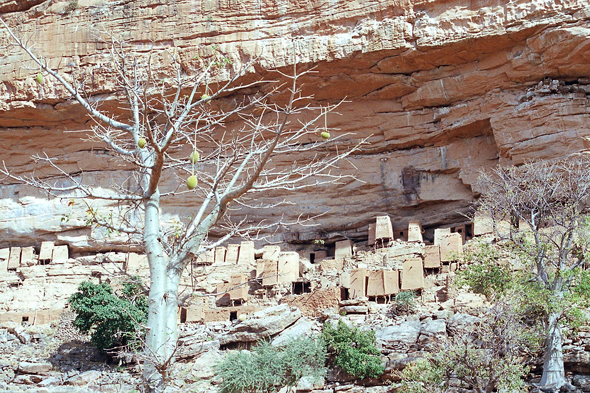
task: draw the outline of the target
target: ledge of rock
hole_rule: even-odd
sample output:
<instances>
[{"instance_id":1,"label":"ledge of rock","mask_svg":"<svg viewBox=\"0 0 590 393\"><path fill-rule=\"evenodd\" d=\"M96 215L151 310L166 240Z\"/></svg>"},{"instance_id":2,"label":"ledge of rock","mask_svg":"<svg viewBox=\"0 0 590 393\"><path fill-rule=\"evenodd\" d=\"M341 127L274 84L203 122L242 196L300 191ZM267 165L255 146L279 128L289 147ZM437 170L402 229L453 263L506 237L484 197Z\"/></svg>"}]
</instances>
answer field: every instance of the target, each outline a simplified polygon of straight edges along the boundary
<instances>
[{"instance_id":1,"label":"ledge of rock","mask_svg":"<svg viewBox=\"0 0 590 393\"><path fill-rule=\"evenodd\" d=\"M479 194L475 182L479 172L500 164L515 164L585 151L590 147L590 115L588 96L590 89L590 11L586 0L559 2L533 0L524 2L483 0L469 5L462 1L430 0L300 2L198 2L183 0L167 3L144 0L131 1L79 0L74 8L65 1L24 1L0 0L0 14L15 31L28 39L53 68L59 66L70 78L75 69L92 77L86 92L103 109L119 114L119 102L110 95L116 88L101 67L108 49L101 38L101 32L110 32L138 50L153 48L156 70L166 70L166 49L177 48L181 60L189 66L197 54L207 56L215 44L237 67L256 57L258 62L244 82L273 76L271 69L287 70L295 61L318 71L306 79L303 94L314 94L316 104L348 99L339 108L340 116L328 116L329 123L348 135L337 144L338 149L352 146L365 137L368 143L356 154L340 164L337 172L355 175L349 182L319 187L311 192L294 195L278 190L264 196L269 205L288 198L294 205L263 210L243 207L233 213L234 218L254 217L263 222L283 216L285 221L295 221L301 213L319 217L319 227L291 227L275 234L270 240L299 242L346 237L357 241L366 237L368 223L377 215L387 214L402 227L411 219L420 219L424 228L461 220ZM84 172L86 180L95 186L108 188L129 178L125 168L115 166L101 144L80 141L92 123L62 87L48 77L42 86L37 84L29 61L16 47L9 47L0 60L0 157L16 175L33 174L53 179L56 173L31 160L31 155L46 153L70 173ZM29 245L34 241L56 239L82 252L129 247L123 238L104 240L105 234L84 226L86 206L71 206L4 178L0 182L0 228L5 234L0 245ZM164 220L176 219L197 202L180 195L163 205ZM278 168L311 159L313 154L278 159L272 164ZM162 191L176 190L178 179L169 175L160 186ZM0 47L9 42L5 32L0 31ZM240 127L236 120L228 122L227 128ZM109 210L112 204L97 207ZM223 235L213 231L211 238Z\"/></svg>"},{"instance_id":2,"label":"ledge of rock","mask_svg":"<svg viewBox=\"0 0 590 393\"><path fill-rule=\"evenodd\" d=\"M221 345L224 345L235 342L251 342L270 337L281 332L294 323L302 316L301 311L297 308L286 305L280 305L264 309L253 314L243 322L237 323L227 334L219 335L218 340Z\"/></svg>"}]
</instances>

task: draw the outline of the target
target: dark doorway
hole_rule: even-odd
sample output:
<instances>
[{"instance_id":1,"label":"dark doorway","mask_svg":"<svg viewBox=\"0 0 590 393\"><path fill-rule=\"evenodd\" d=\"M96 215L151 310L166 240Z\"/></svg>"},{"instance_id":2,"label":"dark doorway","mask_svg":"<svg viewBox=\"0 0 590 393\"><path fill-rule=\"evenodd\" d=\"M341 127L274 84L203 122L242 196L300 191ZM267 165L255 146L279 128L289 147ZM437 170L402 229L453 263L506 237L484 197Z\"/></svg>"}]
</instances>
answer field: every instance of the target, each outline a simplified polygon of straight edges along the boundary
<instances>
[{"instance_id":1,"label":"dark doorway","mask_svg":"<svg viewBox=\"0 0 590 393\"><path fill-rule=\"evenodd\" d=\"M238 317L238 312L236 311L230 311L230 315L229 320L232 321L237 319Z\"/></svg>"},{"instance_id":2,"label":"dark doorway","mask_svg":"<svg viewBox=\"0 0 590 393\"><path fill-rule=\"evenodd\" d=\"M342 301L349 300L349 289L347 288L341 287L341 299Z\"/></svg>"},{"instance_id":3,"label":"dark doorway","mask_svg":"<svg viewBox=\"0 0 590 393\"><path fill-rule=\"evenodd\" d=\"M309 282L301 282L297 281L292 283L292 293L296 295L302 294L305 293L310 293L311 291L311 283Z\"/></svg>"},{"instance_id":4,"label":"dark doorway","mask_svg":"<svg viewBox=\"0 0 590 393\"><path fill-rule=\"evenodd\" d=\"M316 257L315 253L310 253L309 260L310 258L310 263L313 263L311 264L315 263L315 255Z\"/></svg>"}]
</instances>

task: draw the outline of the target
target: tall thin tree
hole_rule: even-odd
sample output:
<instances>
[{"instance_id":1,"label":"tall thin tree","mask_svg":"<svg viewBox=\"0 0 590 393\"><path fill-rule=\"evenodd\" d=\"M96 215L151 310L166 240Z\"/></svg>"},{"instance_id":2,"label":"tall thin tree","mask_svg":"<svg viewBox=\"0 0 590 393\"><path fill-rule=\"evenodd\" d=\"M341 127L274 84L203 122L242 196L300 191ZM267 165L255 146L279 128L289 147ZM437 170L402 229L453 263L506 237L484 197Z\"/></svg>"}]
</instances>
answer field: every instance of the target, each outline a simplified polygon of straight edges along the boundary
<instances>
[{"instance_id":1,"label":"tall thin tree","mask_svg":"<svg viewBox=\"0 0 590 393\"><path fill-rule=\"evenodd\" d=\"M84 80L70 80L39 56L0 19L1 25L17 46L26 53L39 73L38 82L42 84L46 75L54 79L66 89L96 123L91 132L93 137L104 144L112 157L122 161L132 171L136 186L118 184L106 191L85 183L83 176L73 176L61 168L51 156L39 155L36 160L53 168L71 184L62 188L49 179L13 175L5 165L1 171L11 179L37 187L54 196L71 195L87 199L101 199L119 202L122 213L114 219L93 208L89 209L92 222L115 231L140 236L148 260L150 273L149 306L146 346L150 361L144 369L144 378L150 391L161 392L166 387L177 344L179 288L182 272L198 255L224 242L237 233L243 233L280 222L249 225L232 222L227 213L230 202L247 204L264 197L269 190L298 191L337 181L345 176L333 172L339 162L358 147L334 152L321 148L331 141L326 116L339 105L311 106L311 98L301 94L298 83L308 71L280 75L290 83L284 88L287 94L284 106L269 101L279 89L247 95L224 109L211 103L247 88L256 88L260 82L243 85L237 83L250 64L234 72L230 79L223 76L230 74L229 60L217 52L208 59L183 59L174 48L142 55L132 51L124 42L112 41L108 58L100 65L115 87L109 96L120 100L127 113L123 116L103 110L85 95ZM163 178L187 178L186 187L200 196L200 201L173 237L167 238L161 219L163 198L179 194L181 188L161 189ZM223 225L226 234L215 241L207 241L210 229ZM240 129L224 129L228 119L239 119ZM138 213L141 225L134 225L131 216ZM292 165L280 165L279 160L290 160ZM181 150L189 145L190 156ZM156 56L160 67L154 66Z\"/></svg>"}]
</instances>

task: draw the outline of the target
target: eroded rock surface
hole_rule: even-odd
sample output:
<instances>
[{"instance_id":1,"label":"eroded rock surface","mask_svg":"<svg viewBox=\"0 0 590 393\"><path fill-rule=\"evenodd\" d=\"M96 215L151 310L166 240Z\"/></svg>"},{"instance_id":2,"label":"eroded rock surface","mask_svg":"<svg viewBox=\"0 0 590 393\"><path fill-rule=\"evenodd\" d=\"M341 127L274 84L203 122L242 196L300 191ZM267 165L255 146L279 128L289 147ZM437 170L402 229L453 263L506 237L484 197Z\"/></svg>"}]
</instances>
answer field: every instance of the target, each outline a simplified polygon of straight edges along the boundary
<instances>
[{"instance_id":1,"label":"eroded rock surface","mask_svg":"<svg viewBox=\"0 0 590 393\"><path fill-rule=\"evenodd\" d=\"M258 55L258 66L244 80L273 76L267 70L286 69L295 62L317 67L317 73L306 79L304 93L315 94L316 102L335 102L346 97L348 101L339 107L340 116L329 116L329 122L349 135L336 144L339 148L352 146L363 137L369 139L360 152L339 165L342 172L354 174L356 180L321 188L299 195L287 195L278 191L267 196L269 203L288 197L295 205L262 211L243 208L233 214L237 218L247 215L266 220L282 216L290 222L301 214L320 215L321 232L313 227L291 227L276 240L328 239L342 234L357 240L365 237L368 223L375 215L388 214L403 228L410 218L420 219L425 228L459 220L478 192L474 184L479 171L493 166L561 156L588 149L590 116L587 95L590 90L590 9L586 0L550 1L485 1L474 2L431 0L300 2L176 2L80 0L74 8L66 1L1 1L0 14L16 32L31 39L35 47L53 67L60 67L67 75L81 71L89 77L88 92L104 108L117 112L117 105L107 94L115 88L100 65L105 61L107 47L101 39L106 31L127 40L134 49L155 48L155 70L166 70L167 60L163 49L177 47L182 60L189 66L196 55L207 55L213 43L231 58L235 67ZM71 173L84 169L86 181L105 188L127 176L123 168L115 167L99 145L80 141L77 131L86 131L91 123L60 85L48 78L39 86L25 56L12 46L0 60L0 158L16 173L52 174L47 168L32 163L29 156L45 152ZM80 250L99 250L103 234L84 227L85 206L50 201L34 190L3 180L0 189L0 230L7 235L0 243L30 243L32 239L58 239ZM166 219L182 213L195 203L182 195L165 206ZM310 158L305 156L278 159L272 164L280 167ZM175 189L179 180L171 175L162 185L163 192ZM8 42L5 32L1 32L0 46ZM118 239L121 248L126 239Z\"/></svg>"}]
</instances>

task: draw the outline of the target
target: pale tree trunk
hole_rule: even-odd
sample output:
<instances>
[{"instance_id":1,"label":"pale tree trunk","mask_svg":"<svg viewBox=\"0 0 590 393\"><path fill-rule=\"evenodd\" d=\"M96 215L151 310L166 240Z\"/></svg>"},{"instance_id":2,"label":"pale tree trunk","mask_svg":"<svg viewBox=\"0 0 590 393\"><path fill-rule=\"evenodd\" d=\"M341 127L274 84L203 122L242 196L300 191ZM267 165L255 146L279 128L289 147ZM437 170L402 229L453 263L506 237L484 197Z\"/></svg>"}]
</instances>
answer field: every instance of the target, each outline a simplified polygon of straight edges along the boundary
<instances>
[{"instance_id":1,"label":"pale tree trunk","mask_svg":"<svg viewBox=\"0 0 590 393\"><path fill-rule=\"evenodd\" d=\"M181 272L175 269L168 269L167 262L159 237L160 226L159 207L159 195L157 192L146 202L144 242L150 270L149 309L145 351L147 358L144 370L144 378L148 392L162 392L166 387L168 376L169 366L173 359L178 337L177 321L178 307L178 290Z\"/></svg>"},{"instance_id":2,"label":"pale tree trunk","mask_svg":"<svg viewBox=\"0 0 590 393\"><path fill-rule=\"evenodd\" d=\"M559 320L559 313L554 312L549 315L548 331L545 344L545 351L542 377L539 386L542 391L549 392L558 392L560 388L566 384L562 349L563 339L562 327Z\"/></svg>"}]
</instances>

